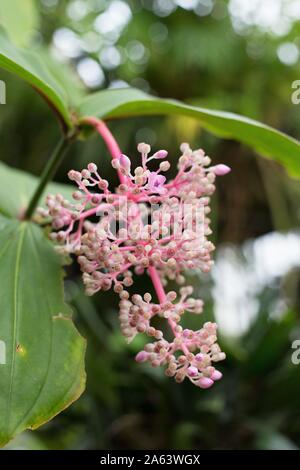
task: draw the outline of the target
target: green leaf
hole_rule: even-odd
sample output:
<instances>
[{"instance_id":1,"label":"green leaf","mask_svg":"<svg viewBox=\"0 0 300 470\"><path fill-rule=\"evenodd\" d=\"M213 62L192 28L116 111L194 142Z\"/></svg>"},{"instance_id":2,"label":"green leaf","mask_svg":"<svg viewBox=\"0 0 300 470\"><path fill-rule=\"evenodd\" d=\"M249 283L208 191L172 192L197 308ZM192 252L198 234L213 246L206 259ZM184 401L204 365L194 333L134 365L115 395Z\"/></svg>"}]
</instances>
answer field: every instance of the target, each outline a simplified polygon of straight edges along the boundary
<instances>
[{"instance_id":1,"label":"green leaf","mask_svg":"<svg viewBox=\"0 0 300 470\"><path fill-rule=\"evenodd\" d=\"M35 54L39 54L39 56L43 63L47 68L52 77L60 87L63 91L64 97L67 97L66 101L68 102L69 107L69 111L72 112L72 108L76 105L75 104L81 101L86 93L86 90L83 84L75 70L70 66L66 63L58 63L57 60L48 53L46 49L38 49Z\"/></svg>"},{"instance_id":2,"label":"green leaf","mask_svg":"<svg viewBox=\"0 0 300 470\"><path fill-rule=\"evenodd\" d=\"M38 12L34 0L1 0L0 7L0 24L5 28L11 39L16 44L22 46L27 45L38 24Z\"/></svg>"},{"instance_id":3,"label":"green leaf","mask_svg":"<svg viewBox=\"0 0 300 470\"><path fill-rule=\"evenodd\" d=\"M75 328L70 317L70 309L63 301L62 272L59 258L39 227L30 222L21 222L0 217L0 299L1 303L0 336L2 351L0 369L0 446L4 445L17 434L28 428L34 429L51 419L77 399L84 390L85 381L84 362L85 342Z\"/></svg>"},{"instance_id":4,"label":"green leaf","mask_svg":"<svg viewBox=\"0 0 300 470\"><path fill-rule=\"evenodd\" d=\"M20 170L14 169L0 162L0 213L9 217L18 217L27 206L38 184L38 178ZM67 199L71 200L74 189L73 185L67 185L56 183L49 183L45 190L45 191L41 198L40 205L43 206L43 199L46 194L50 193L55 194L60 193Z\"/></svg>"},{"instance_id":5,"label":"green leaf","mask_svg":"<svg viewBox=\"0 0 300 470\"><path fill-rule=\"evenodd\" d=\"M0 68L4 69L15 74L32 85L46 100L59 117L65 128L72 128L73 125L69 108L71 105L70 99L66 91L67 83L65 87L55 78L51 72L46 60L43 60L43 53L36 53L23 49L16 48L9 40L4 31L0 28ZM58 69L63 65L57 64Z\"/></svg>"},{"instance_id":6,"label":"green leaf","mask_svg":"<svg viewBox=\"0 0 300 470\"><path fill-rule=\"evenodd\" d=\"M255 449L262 450L299 450L299 447L288 437L274 430L270 429L266 429L260 430L258 437L256 441Z\"/></svg>"},{"instance_id":7,"label":"green leaf","mask_svg":"<svg viewBox=\"0 0 300 470\"><path fill-rule=\"evenodd\" d=\"M265 374L276 367L286 350L290 344L290 335L295 322L296 315L294 311L288 310L283 317L278 320L270 319L267 312L261 312L256 321L252 326L248 333L243 337L243 345L246 347L248 355L247 359L243 364L243 373L247 375L255 375L257 376Z\"/></svg>"},{"instance_id":8,"label":"green leaf","mask_svg":"<svg viewBox=\"0 0 300 470\"><path fill-rule=\"evenodd\" d=\"M180 114L196 118L201 122L202 126L218 136L234 139L250 146L262 155L278 162L284 166L290 176L300 178L300 142L270 127L252 119L232 113L207 109L184 104L177 101L152 97L136 89L126 88L117 90L107 90L90 95L83 100L78 110L78 114L83 118L89 116L96 116L100 118L118 118L141 115Z\"/></svg>"}]
</instances>

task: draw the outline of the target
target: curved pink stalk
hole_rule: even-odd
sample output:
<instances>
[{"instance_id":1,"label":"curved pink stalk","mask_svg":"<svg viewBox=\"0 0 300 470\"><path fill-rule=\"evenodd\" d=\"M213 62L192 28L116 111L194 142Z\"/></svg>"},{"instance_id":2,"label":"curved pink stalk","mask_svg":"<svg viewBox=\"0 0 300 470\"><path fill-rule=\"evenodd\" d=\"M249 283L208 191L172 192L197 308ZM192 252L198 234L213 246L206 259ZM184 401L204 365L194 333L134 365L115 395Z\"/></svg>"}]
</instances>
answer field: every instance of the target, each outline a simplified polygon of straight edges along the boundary
<instances>
[{"instance_id":1,"label":"curved pink stalk","mask_svg":"<svg viewBox=\"0 0 300 470\"><path fill-rule=\"evenodd\" d=\"M166 302L166 296L161 280L157 271L155 267L151 265L148 269L148 272L152 281L154 288L158 298L159 302L162 303Z\"/></svg>"},{"instance_id":2,"label":"curved pink stalk","mask_svg":"<svg viewBox=\"0 0 300 470\"><path fill-rule=\"evenodd\" d=\"M84 123L89 124L94 127L96 131L100 134L104 141L113 159L119 159L122 153L117 142L112 134L104 122L94 117L88 117L84 119ZM127 178L118 170L119 181L123 184L127 184Z\"/></svg>"}]
</instances>

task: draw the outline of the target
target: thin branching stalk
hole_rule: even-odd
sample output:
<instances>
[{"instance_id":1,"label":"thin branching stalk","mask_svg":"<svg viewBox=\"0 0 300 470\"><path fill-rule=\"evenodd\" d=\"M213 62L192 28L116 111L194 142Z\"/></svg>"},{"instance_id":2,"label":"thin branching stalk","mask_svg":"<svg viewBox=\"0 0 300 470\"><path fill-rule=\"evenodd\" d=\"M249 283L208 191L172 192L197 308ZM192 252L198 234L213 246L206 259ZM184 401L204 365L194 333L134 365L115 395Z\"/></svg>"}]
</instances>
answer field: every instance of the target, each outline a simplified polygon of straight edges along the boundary
<instances>
[{"instance_id":1,"label":"thin branching stalk","mask_svg":"<svg viewBox=\"0 0 300 470\"><path fill-rule=\"evenodd\" d=\"M120 159L121 151L114 137L104 122L94 117L85 118L85 123L93 126L103 139L113 159ZM162 282L159 276L155 267L151 266L148 270L148 273L151 279L157 296L160 302L166 302L166 296ZM121 183L125 182L124 181L124 177L120 171L118 171L119 178ZM174 327L173 322L171 326L173 329Z\"/></svg>"}]
</instances>

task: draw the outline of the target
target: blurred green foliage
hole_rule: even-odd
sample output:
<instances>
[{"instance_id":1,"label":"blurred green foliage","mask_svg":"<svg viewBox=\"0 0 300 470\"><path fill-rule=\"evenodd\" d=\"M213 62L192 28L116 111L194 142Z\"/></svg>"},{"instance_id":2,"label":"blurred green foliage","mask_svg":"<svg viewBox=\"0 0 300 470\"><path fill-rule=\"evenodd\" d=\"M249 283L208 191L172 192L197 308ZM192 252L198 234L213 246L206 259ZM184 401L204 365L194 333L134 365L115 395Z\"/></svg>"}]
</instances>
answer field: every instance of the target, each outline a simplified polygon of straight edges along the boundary
<instances>
[{"instance_id":1,"label":"blurred green foliage","mask_svg":"<svg viewBox=\"0 0 300 470\"><path fill-rule=\"evenodd\" d=\"M211 390L202 392L188 383L177 385L160 371L136 364L133 359L140 346L138 340L128 347L119 333L116 314L117 300L113 294L107 293L88 298L82 294L79 268L68 266L66 282L68 300L73 305L79 329L88 340L87 364L88 386L84 396L72 407L35 433L27 432L10 444L9 448L122 449L193 449L292 449L300 447L300 366L291 363L292 341L300 337L299 312L299 265L263 288L256 297L257 314L239 336L222 335L223 348L229 357L223 367L224 379ZM94 0L36 0L40 14L40 26L33 37L36 43L49 48L62 62L68 62L91 89L128 84L164 97L171 97L213 108L229 110L255 118L300 138L300 107L291 103L292 82L299 78L300 25L296 14L291 15L293 0L277 2L282 8L276 22L272 23L268 13L258 21L252 12L252 21L243 22L243 12L235 1L149 0L140 1ZM276 230L285 233L299 228L299 183L289 179L277 164L260 160L252 151L232 141L221 141L201 129L198 123L190 119L175 116L166 118L132 118L110 124L127 154L134 154L137 141L148 141L155 147L167 147L175 160L181 140L189 141L193 147L203 146L215 161L230 164L233 172L220 182L213 202L214 240L220 247L229 243L243 256L244 242ZM39 175L57 138L57 125L45 103L25 84L8 74L2 73L0 78L7 82L7 105L0 108L1 159L8 164ZM110 179L114 178L104 146L96 136L87 141L74 144L57 175L57 181L65 183L69 167L78 169L101 157L103 175ZM194 283L206 300L205 316L212 317L214 312L213 279L194 278ZM122 2L123 20L114 27L101 15ZM275 302L284 299L285 307L277 316ZM148 288L146 279L138 281L141 289Z\"/></svg>"}]
</instances>

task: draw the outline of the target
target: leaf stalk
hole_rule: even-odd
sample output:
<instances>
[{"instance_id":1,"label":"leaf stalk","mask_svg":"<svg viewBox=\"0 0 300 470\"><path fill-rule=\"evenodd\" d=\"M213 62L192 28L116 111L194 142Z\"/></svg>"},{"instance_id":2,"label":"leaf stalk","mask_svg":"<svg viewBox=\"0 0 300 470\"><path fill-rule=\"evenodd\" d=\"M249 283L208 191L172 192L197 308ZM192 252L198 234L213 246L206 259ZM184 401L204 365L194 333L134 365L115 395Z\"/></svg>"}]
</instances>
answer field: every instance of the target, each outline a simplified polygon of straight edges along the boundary
<instances>
[{"instance_id":1,"label":"leaf stalk","mask_svg":"<svg viewBox=\"0 0 300 470\"><path fill-rule=\"evenodd\" d=\"M27 220L31 218L39 202L41 196L47 186L48 182L52 180L58 168L61 163L66 152L76 136L74 132L62 137L55 148L44 169L42 173L37 187L33 194L23 217L23 219Z\"/></svg>"}]
</instances>

